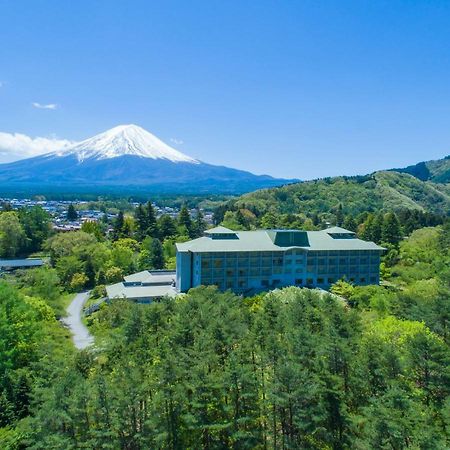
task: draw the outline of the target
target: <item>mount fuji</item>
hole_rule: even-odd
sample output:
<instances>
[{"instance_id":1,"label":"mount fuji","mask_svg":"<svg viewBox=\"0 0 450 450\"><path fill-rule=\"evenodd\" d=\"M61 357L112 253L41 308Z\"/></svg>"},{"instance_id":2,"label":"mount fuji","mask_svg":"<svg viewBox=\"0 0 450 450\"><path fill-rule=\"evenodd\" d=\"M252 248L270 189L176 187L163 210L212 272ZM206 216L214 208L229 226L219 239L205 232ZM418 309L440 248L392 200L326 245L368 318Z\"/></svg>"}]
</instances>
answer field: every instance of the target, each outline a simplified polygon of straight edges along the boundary
<instances>
[{"instance_id":1,"label":"mount fuji","mask_svg":"<svg viewBox=\"0 0 450 450\"><path fill-rule=\"evenodd\" d=\"M61 150L30 158L0 165L0 191L29 191L58 190L68 192L88 192L109 191L130 193L136 191L141 192L145 191L161 193L242 193L261 188L277 186L298 180L277 179L267 175L255 175L249 172L205 163L184 154L166 144L151 133L136 125L121 125Z\"/></svg>"}]
</instances>

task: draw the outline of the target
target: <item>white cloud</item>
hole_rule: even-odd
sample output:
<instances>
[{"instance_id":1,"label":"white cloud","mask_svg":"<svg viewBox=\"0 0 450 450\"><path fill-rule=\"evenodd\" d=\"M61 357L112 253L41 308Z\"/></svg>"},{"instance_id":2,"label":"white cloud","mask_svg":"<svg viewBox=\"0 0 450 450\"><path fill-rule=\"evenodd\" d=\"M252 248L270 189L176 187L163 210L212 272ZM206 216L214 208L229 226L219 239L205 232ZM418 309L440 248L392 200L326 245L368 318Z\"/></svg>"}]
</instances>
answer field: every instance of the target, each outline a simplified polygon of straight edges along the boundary
<instances>
[{"instance_id":1,"label":"white cloud","mask_svg":"<svg viewBox=\"0 0 450 450\"><path fill-rule=\"evenodd\" d=\"M170 142L171 142L176 145L180 145L184 144L184 141L180 139L174 138L170 138Z\"/></svg>"},{"instance_id":2,"label":"white cloud","mask_svg":"<svg viewBox=\"0 0 450 450\"><path fill-rule=\"evenodd\" d=\"M32 105L34 107L40 109L45 109L54 110L58 108L58 105L53 103L49 104L42 104L37 102L33 102Z\"/></svg>"},{"instance_id":3,"label":"white cloud","mask_svg":"<svg viewBox=\"0 0 450 450\"><path fill-rule=\"evenodd\" d=\"M52 136L48 138L44 137L40 137L32 138L24 134L16 133L13 134L4 132L0 132L0 162L4 163L40 155L50 152L64 149L74 144L74 142Z\"/></svg>"}]
</instances>

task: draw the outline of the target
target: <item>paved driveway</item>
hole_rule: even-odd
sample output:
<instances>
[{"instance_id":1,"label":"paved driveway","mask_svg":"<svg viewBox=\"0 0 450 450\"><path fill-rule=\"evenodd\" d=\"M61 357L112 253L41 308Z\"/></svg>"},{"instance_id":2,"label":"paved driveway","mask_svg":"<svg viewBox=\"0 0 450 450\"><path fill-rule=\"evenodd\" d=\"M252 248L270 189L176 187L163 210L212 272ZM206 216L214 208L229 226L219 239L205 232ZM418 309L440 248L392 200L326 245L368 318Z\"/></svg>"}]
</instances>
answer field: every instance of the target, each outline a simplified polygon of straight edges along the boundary
<instances>
[{"instance_id":1,"label":"paved driveway","mask_svg":"<svg viewBox=\"0 0 450 450\"><path fill-rule=\"evenodd\" d=\"M85 325L82 323L81 319L83 307L89 296L89 292L84 292L76 295L70 304L67 309L68 316L64 320L71 330L75 347L81 350L93 344L93 336L89 332Z\"/></svg>"}]
</instances>

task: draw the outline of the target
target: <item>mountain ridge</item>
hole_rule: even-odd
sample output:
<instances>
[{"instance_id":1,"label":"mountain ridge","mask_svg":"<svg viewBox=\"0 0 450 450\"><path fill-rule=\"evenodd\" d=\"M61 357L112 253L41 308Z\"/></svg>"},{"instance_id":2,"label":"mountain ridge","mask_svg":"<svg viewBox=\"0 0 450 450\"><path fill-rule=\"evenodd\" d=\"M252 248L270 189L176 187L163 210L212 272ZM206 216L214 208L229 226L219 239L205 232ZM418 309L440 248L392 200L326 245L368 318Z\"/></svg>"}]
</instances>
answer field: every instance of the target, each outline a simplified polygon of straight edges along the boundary
<instances>
[{"instance_id":1,"label":"mountain ridge","mask_svg":"<svg viewBox=\"0 0 450 450\"><path fill-rule=\"evenodd\" d=\"M358 214L364 211L414 209L446 215L450 215L450 183L436 183L432 181L423 181L409 173L391 170L382 170L367 175L353 176L339 176L294 183L284 186L265 189L245 194L232 201L235 208L247 209L258 216L270 211L280 214L295 214L300 212L305 214L328 213L335 210L341 204L345 214ZM445 157L443 160L436 160L436 167L440 161L446 161Z\"/></svg>"},{"instance_id":2,"label":"mountain ridge","mask_svg":"<svg viewBox=\"0 0 450 450\"><path fill-rule=\"evenodd\" d=\"M298 180L277 179L268 175L256 175L246 171L205 163L175 150L147 131L135 125L122 125L70 146L65 149L26 159L0 165L0 189L28 186L29 190L34 187L38 190L53 188L70 189L74 190L91 186L96 189L101 190L105 188L119 189L146 188L150 191L181 193L186 191L204 193L228 193L237 194L252 191L260 188L276 186Z\"/></svg>"}]
</instances>

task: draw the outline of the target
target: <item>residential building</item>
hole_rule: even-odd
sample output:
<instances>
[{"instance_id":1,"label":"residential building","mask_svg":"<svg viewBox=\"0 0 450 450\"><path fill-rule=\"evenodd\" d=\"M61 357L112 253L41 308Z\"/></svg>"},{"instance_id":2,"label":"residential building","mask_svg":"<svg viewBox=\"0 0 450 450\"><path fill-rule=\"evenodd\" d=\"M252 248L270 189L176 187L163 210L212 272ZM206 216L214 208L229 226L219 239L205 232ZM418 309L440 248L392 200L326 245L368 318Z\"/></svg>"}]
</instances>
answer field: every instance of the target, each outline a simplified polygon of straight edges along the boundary
<instances>
[{"instance_id":1,"label":"residential building","mask_svg":"<svg viewBox=\"0 0 450 450\"><path fill-rule=\"evenodd\" d=\"M280 230L235 231L222 227L217 227L206 231L204 236L184 243L177 243L176 276L176 284L178 292L187 292L190 288L202 285L216 285L222 290L230 289L235 292L245 295L251 295L258 292L285 286L318 287L326 289L338 280L343 278L356 285L379 284L380 256L384 249L372 242L368 242L357 238L355 233L339 227L334 227L320 231Z\"/></svg>"}]
</instances>

